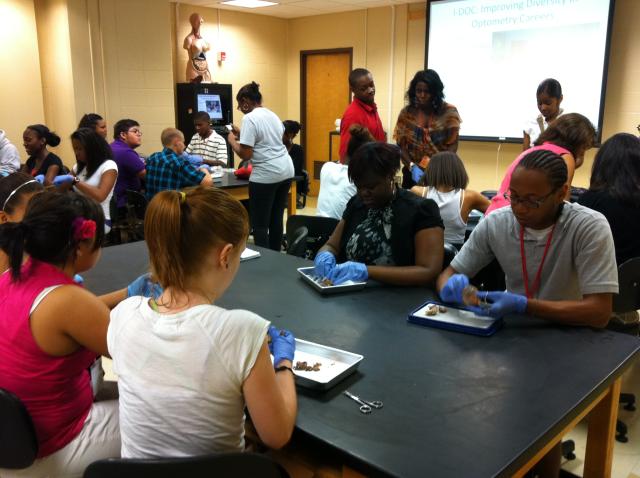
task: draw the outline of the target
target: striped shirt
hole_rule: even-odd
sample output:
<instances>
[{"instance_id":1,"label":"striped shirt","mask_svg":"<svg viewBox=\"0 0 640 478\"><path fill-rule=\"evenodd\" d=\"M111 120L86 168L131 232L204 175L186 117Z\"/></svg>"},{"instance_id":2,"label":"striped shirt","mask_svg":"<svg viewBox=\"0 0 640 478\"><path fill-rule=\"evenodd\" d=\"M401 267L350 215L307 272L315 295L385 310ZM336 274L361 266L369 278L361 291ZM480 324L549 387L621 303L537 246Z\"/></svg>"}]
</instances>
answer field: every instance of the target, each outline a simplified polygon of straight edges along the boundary
<instances>
[{"instance_id":1,"label":"striped shirt","mask_svg":"<svg viewBox=\"0 0 640 478\"><path fill-rule=\"evenodd\" d=\"M210 136L206 138L202 138L198 133L195 133L186 149L187 154L199 155L206 161L222 161L225 165L228 163L227 146L224 138L212 130Z\"/></svg>"}]
</instances>

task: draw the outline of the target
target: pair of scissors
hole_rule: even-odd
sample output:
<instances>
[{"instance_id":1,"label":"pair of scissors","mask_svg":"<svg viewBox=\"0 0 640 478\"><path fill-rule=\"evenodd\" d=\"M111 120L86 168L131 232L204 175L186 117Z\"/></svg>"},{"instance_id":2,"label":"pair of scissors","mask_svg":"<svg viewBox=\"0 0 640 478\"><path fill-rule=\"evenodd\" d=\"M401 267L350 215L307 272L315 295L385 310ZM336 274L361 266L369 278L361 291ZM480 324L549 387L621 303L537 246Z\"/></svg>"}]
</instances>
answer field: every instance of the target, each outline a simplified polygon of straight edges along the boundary
<instances>
[{"instance_id":1,"label":"pair of scissors","mask_svg":"<svg viewBox=\"0 0 640 478\"><path fill-rule=\"evenodd\" d=\"M361 399L357 396L353 394L346 390L343 394L361 405L359 408L360 412L364 414L370 414L373 408L377 409L381 409L383 406L383 402L378 400L374 401L366 401Z\"/></svg>"}]
</instances>

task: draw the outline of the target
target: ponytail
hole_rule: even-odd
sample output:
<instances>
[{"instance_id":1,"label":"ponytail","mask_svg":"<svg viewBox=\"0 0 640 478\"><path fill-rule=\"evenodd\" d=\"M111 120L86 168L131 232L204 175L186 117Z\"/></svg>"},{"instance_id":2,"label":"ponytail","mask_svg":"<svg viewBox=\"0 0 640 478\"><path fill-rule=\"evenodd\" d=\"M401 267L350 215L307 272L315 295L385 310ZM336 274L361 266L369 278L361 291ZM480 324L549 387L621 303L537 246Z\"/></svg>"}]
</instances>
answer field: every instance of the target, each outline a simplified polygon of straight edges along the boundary
<instances>
[{"instance_id":1,"label":"ponytail","mask_svg":"<svg viewBox=\"0 0 640 478\"><path fill-rule=\"evenodd\" d=\"M27 125L27 129L31 130L35 132L39 138L44 138L46 145L49 145L53 147L57 146L61 143L61 138L54 132L50 131L48 127L42 124Z\"/></svg>"},{"instance_id":2,"label":"ponytail","mask_svg":"<svg viewBox=\"0 0 640 478\"><path fill-rule=\"evenodd\" d=\"M8 256L11 273L14 279L19 277L24 254L24 247L27 227L20 222L7 222L0 225L0 248Z\"/></svg>"},{"instance_id":3,"label":"ponytail","mask_svg":"<svg viewBox=\"0 0 640 478\"><path fill-rule=\"evenodd\" d=\"M262 101L262 95L259 90L259 85L254 80L252 82L241 87L237 94L236 99L238 102L242 99L247 99L260 105Z\"/></svg>"},{"instance_id":4,"label":"ponytail","mask_svg":"<svg viewBox=\"0 0 640 478\"><path fill-rule=\"evenodd\" d=\"M247 212L240 202L221 189L215 188L198 187L184 191L166 190L156 194L148 206L145 217L145 238L149 252L152 274L164 288L171 287L179 291L186 292L190 278L200 273L202 265L202 255L209 248L223 244L231 244L238 247L243 246L249 232ZM204 244L206 247L194 247L195 244Z\"/></svg>"}]
</instances>

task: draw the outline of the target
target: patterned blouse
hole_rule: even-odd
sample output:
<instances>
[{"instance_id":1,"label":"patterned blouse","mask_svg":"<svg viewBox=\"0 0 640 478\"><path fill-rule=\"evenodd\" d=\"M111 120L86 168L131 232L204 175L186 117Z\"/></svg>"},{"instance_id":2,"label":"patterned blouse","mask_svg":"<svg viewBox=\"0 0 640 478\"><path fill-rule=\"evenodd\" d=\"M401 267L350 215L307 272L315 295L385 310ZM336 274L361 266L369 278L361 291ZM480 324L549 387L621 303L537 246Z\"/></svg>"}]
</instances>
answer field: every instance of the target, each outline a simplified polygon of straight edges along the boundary
<instances>
[{"instance_id":1,"label":"patterned blouse","mask_svg":"<svg viewBox=\"0 0 640 478\"><path fill-rule=\"evenodd\" d=\"M439 115L430 114L428 118L427 124L423 127L418 124L418 110L412 106L407 106L400 112L394 132L394 138L404 153L409 157L412 162L417 164L421 167L425 168L431 156L439 151L456 151L458 144L458 136L461 120L456 107L444 101Z\"/></svg>"}]
</instances>

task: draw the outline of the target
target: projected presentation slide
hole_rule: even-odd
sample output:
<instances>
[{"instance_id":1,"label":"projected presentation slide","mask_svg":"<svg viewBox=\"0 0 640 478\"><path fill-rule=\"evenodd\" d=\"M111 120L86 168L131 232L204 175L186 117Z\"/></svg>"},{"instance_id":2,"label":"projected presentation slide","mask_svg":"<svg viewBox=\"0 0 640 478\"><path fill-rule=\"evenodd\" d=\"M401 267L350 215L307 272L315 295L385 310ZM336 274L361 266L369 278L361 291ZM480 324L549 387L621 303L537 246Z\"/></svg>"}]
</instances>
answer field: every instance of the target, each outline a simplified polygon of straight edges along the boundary
<instances>
[{"instance_id":1,"label":"projected presentation slide","mask_svg":"<svg viewBox=\"0 0 640 478\"><path fill-rule=\"evenodd\" d=\"M564 99L561 106L565 112L578 112L588 117L597 128L599 121L600 108L610 2L609 0L446 0L430 2L427 66L438 72L445 86L446 100L457 107L463 120L460 133L463 137L522 138L524 125L537 117L536 87L545 78L556 78L562 84Z\"/></svg>"},{"instance_id":2,"label":"projected presentation slide","mask_svg":"<svg viewBox=\"0 0 640 478\"><path fill-rule=\"evenodd\" d=\"M210 94L197 94L197 105L198 111L203 111L208 113L211 119L216 120L221 120L223 117L220 95Z\"/></svg>"}]
</instances>

